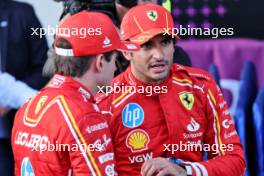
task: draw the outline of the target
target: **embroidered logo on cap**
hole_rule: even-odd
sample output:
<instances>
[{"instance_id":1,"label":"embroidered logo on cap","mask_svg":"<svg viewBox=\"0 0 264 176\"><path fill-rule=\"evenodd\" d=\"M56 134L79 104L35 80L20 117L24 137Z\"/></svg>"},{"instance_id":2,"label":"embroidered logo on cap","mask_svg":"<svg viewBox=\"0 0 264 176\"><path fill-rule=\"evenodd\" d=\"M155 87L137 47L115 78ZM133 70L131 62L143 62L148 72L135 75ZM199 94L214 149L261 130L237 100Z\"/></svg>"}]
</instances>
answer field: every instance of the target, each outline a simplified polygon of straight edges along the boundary
<instances>
[{"instance_id":1,"label":"embroidered logo on cap","mask_svg":"<svg viewBox=\"0 0 264 176\"><path fill-rule=\"evenodd\" d=\"M150 20L155 22L158 18L158 13L156 11L152 10L148 11L147 12L147 16Z\"/></svg>"},{"instance_id":2,"label":"embroidered logo on cap","mask_svg":"<svg viewBox=\"0 0 264 176\"><path fill-rule=\"evenodd\" d=\"M112 46L111 41L108 37L105 37L104 41L103 42L103 48L109 47Z\"/></svg>"}]
</instances>

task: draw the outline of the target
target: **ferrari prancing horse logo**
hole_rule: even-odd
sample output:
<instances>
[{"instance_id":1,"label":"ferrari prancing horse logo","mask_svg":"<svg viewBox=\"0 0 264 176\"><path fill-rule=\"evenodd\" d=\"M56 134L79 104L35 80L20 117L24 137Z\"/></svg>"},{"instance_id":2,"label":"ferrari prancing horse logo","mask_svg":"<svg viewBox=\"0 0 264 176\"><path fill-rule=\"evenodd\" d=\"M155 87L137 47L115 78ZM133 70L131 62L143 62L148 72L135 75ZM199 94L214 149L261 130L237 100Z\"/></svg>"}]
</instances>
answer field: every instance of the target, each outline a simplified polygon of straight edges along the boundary
<instances>
[{"instance_id":1,"label":"ferrari prancing horse logo","mask_svg":"<svg viewBox=\"0 0 264 176\"><path fill-rule=\"evenodd\" d=\"M150 20L155 21L156 21L158 17L158 13L156 11L152 10L148 11L147 10L147 15Z\"/></svg>"},{"instance_id":2,"label":"ferrari prancing horse logo","mask_svg":"<svg viewBox=\"0 0 264 176\"><path fill-rule=\"evenodd\" d=\"M43 106L46 101L48 97L46 96L42 96L39 100L36 106L35 110L35 114L37 114Z\"/></svg>"},{"instance_id":3,"label":"ferrari prancing horse logo","mask_svg":"<svg viewBox=\"0 0 264 176\"><path fill-rule=\"evenodd\" d=\"M192 93L190 92L181 92L179 96L180 99L182 103L186 109L191 110L193 106L194 102L194 97Z\"/></svg>"}]
</instances>

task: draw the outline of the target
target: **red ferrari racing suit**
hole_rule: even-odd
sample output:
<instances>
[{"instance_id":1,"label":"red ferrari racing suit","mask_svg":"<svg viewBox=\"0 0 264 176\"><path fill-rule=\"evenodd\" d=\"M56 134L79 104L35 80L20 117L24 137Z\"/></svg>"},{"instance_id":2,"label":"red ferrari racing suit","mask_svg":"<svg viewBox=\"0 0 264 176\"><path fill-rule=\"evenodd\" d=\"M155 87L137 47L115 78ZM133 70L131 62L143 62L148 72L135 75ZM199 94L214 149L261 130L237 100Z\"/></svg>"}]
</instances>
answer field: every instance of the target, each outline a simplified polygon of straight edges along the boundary
<instances>
[{"instance_id":1,"label":"red ferrari racing suit","mask_svg":"<svg viewBox=\"0 0 264 176\"><path fill-rule=\"evenodd\" d=\"M20 108L16 115L12 132L12 145L15 162L15 175L58 175L62 176L71 175L106 175L110 176L115 174L114 169L114 161L113 148L107 123L99 112L98 108L94 101L92 94L82 85L78 82L69 77L65 77L60 75L55 75L46 87L42 89L39 93Z\"/></svg>"},{"instance_id":2,"label":"red ferrari racing suit","mask_svg":"<svg viewBox=\"0 0 264 176\"><path fill-rule=\"evenodd\" d=\"M100 108L103 112L107 112L112 115L107 120L109 124L114 146L116 161L116 169L119 175L140 175L141 166L146 160L157 157L162 157L167 158L171 157L182 160L181 164L187 171L188 175L211 176L239 176L243 174L245 169L245 163L241 144L228 110L227 105L223 98L222 93L208 73L204 71L178 65L173 65L170 75L164 82L157 86L151 85L144 85L133 76L130 68L113 80L112 85L112 92L106 96L98 96L97 100ZM208 160L204 162L203 155L204 151L208 153Z\"/></svg>"}]
</instances>

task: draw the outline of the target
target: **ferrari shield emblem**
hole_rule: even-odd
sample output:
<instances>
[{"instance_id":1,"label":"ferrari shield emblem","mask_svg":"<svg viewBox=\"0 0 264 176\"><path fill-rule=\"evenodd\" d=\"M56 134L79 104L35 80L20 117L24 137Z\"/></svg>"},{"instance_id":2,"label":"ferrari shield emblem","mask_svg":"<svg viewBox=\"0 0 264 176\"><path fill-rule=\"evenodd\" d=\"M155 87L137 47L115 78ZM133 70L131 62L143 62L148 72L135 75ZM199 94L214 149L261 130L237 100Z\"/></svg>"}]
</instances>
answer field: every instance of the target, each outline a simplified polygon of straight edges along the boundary
<instances>
[{"instance_id":1,"label":"ferrari shield emblem","mask_svg":"<svg viewBox=\"0 0 264 176\"><path fill-rule=\"evenodd\" d=\"M42 96L39 100L36 106L35 110L35 114L37 114L40 110L46 101L47 100L47 96Z\"/></svg>"},{"instance_id":2,"label":"ferrari shield emblem","mask_svg":"<svg viewBox=\"0 0 264 176\"><path fill-rule=\"evenodd\" d=\"M150 20L152 21L156 21L158 17L158 15L156 11L152 10L148 11L147 10L147 15Z\"/></svg>"},{"instance_id":3,"label":"ferrari shield emblem","mask_svg":"<svg viewBox=\"0 0 264 176\"><path fill-rule=\"evenodd\" d=\"M179 97L182 103L186 109L191 110L193 106L194 102L194 97L192 93L188 92L183 92L181 93L180 93Z\"/></svg>"}]
</instances>

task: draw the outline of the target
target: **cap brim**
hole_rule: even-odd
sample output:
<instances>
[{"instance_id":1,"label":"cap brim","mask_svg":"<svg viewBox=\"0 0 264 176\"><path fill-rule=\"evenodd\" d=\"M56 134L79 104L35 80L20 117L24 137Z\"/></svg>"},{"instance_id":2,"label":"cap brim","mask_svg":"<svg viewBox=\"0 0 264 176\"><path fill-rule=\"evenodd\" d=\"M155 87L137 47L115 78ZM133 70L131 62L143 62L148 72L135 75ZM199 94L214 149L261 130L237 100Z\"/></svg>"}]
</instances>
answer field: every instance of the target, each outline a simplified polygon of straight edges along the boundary
<instances>
[{"instance_id":1,"label":"cap brim","mask_svg":"<svg viewBox=\"0 0 264 176\"><path fill-rule=\"evenodd\" d=\"M133 42L121 41L120 45L117 49L117 50L126 51L138 51L140 49L140 45L137 44Z\"/></svg>"},{"instance_id":2,"label":"cap brim","mask_svg":"<svg viewBox=\"0 0 264 176\"><path fill-rule=\"evenodd\" d=\"M139 34L131 38L130 37L130 41L139 45L141 45L145 43L155 36L160 34L167 35L171 35L173 39L175 37L176 39L180 39L178 35L172 35L172 31L171 30L167 30L163 28L164 29L158 28L154 28L156 29L152 29Z\"/></svg>"}]
</instances>

